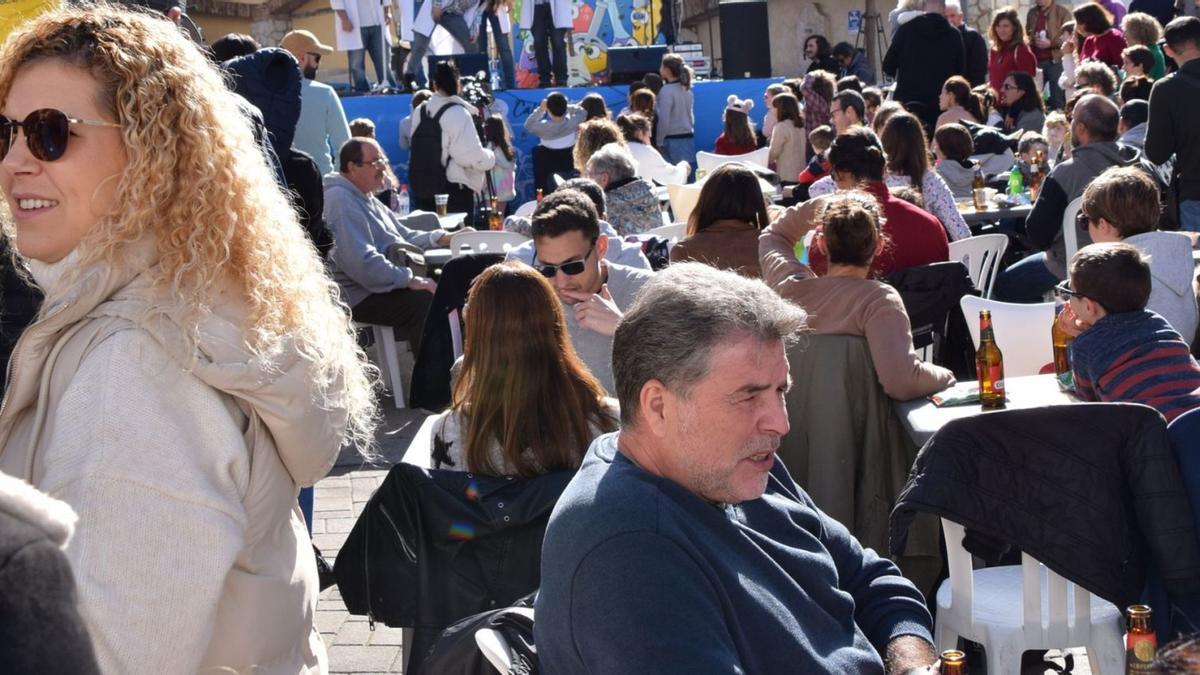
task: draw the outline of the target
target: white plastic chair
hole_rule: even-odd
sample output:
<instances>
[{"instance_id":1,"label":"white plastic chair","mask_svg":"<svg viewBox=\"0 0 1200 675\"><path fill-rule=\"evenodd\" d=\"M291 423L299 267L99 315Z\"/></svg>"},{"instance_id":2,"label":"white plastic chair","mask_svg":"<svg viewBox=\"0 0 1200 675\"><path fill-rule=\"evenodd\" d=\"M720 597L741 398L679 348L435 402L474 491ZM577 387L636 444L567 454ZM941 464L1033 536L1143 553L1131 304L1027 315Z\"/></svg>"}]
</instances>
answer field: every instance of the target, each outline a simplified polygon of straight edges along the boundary
<instances>
[{"instance_id":1,"label":"white plastic chair","mask_svg":"<svg viewBox=\"0 0 1200 675\"><path fill-rule=\"evenodd\" d=\"M455 309L449 312L448 317L451 337L453 357L456 360L463 355L463 345L462 324L459 310Z\"/></svg>"},{"instance_id":2,"label":"white plastic chair","mask_svg":"<svg viewBox=\"0 0 1200 675\"><path fill-rule=\"evenodd\" d=\"M723 164L737 162L754 165L763 169L768 169L769 157L769 148L764 147L749 153L738 155L720 155L703 151L697 152L696 160L698 170L711 171Z\"/></svg>"},{"instance_id":3,"label":"white plastic chair","mask_svg":"<svg viewBox=\"0 0 1200 675\"><path fill-rule=\"evenodd\" d=\"M645 232L645 235L653 236L675 242L683 238L686 230L686 223L674 223L654 228Z\"/></svg>"},{"instance_id":4,"label":"white plastic chair","mask_svg":"<svg viewBox=\"0 0 1200 675\"><path fill-rule=\"evenodd\" d=\"M402 409L406 407L399 360L399 351L392 326L354 322L353 326L357 329L369 328L373 331L375 359L376 364L380 371L381 378L391 391L394 400L394 404L397 409Z\"/></svg>"},{"instance_id":5,"label":"white plastic chair","mask_svg":"<svg viewBox=\"0 0 1200 675\"><path fill-rule=\"evenodd\" d=\"M971 556L962 546L965 527L942 518L949 566L949 578L941 584L936 594L935 644L938 650L954 649L958 636L980 643L986 652L988 673L1007 674L1020 672L1022 653L1027 650L1086 647L1090 670L1094 675L1119 675L1124 672L1124 652L1120 609L1069 582L1028 555L1022 554L1022 564L973 570Z\"/></svg>"},{"instance_id":6,"label":"white plastic chair","mask_svg":"<svg viewBox=\"0 0 1200 675\"><path fill-rule=\"evenodd\" d=\"M522 204L514 211L513 215L527 218L532 216L538 204L537 200L531 200Z\"/></svg>"},{"instance_id":7,"label":"white plastic chair","mask_svg":"<svg viewBox=\"0 0 1200 675\"><path fill-rule=\"evenodd\" d=\"M566 181L559 173L553 173L552 176L553 181L556 187L560 186Z\"/></svg>"},{"instance_id":8,"label":"white plastic chair","mask_svg":"<svg viewBox=\"0 0 1200 675\"><path fill-rule=\"evenodd\" d=\"M671 209L674 222L687 222L698 201L702 185L672 185L667 186Z\"/></svg>"},{"instance_id":9,"label":"white plastic chair","mask_svg":"<svg viewBox=\"0 0 1200 675\"><path fill-rule=\"evenodd\" d=\"M950 261L960 261L967 267L970 277L977 288L982 292L984 298L991 298L996 277L999 271L999 264L1008 245L1008 237L1003 234L985 234L949 242Z\"/></svg>"},{"instance_id":10,"label":"white plastic chair","mask_svg":"<svg viewBox=\"0 0 1200 675\"><path fill-rule=\"evenodd\" d=\"M1054 303L1022 304L1007 303L968 295L961 298L960 305L974 344L977 348L980 340L978 318L980 310L990 310L996 342L1003 355L1005 377L1037 375L1041 368L1053 362L1053 350L1050 332L1055 316Z\"/></svg>"},{"instance_id":11,"label":"white plastic chair","mask_svg":"<svg viewBox=\"0 0 1200 675\"><path fill-rule=\"evenodd\" d=\"M515 232L499 231L469 231L452 234L449 244L453 257L457 257L473 253L506 253L510 250L530 240L527 236Z\"/></svg>"},{"instance_id":12,"label":"white plastic chair","mask_svg":"<svg viewBox=\"0 0 1200 675\"><path fill-rule=\"evenodd\" d=\"M476 631L474 636L476 644L486 659L499 673L506 674L510 672L511 663L508 646L501 633L491 628L484 628ZM530 619L534 619L534 608L515 608L511 611L526 614Z\"/></svg>"},{"instance_id":13,"label":"white plastic chair","mask_svg":"<svg viewBox=\"0 0 1200 675\"><path fill-rule=\"evenodd\" d=\"M1081 209L1082 200L1082 196L1070 202L1064 211L1063 222L1063 230L1065 250L1065 259L1069 267L1070 261L1079 248L1078 240L1079 234L1075 221L1077 215Z\"/></svg>"}]
</instances>

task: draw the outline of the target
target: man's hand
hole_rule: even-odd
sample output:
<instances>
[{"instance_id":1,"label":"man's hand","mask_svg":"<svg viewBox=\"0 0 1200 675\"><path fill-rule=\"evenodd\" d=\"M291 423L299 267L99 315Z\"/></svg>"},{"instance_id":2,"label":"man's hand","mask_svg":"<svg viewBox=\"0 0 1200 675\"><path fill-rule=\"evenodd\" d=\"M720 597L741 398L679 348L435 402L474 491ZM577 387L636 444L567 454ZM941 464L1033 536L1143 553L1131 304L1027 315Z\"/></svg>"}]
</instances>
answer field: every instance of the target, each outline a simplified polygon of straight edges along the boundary
<instances>
[{"instance_id":1,"label":"man's hand","mask_svg":"<svg viewBox=\"0 0 1200 675\"><path fill-rule=\"evenodd\" d=\"M902 635L890 641L886 649L886 675L904 675L920 673L936 674L941 671L938 667L938 657L933 645L922 638L914 635Z\"/></svg>"},{"instance_id":2,"label":"man's hand","mask_svg":"<svg viewBox=\"0 0 1200 675\"><path fill-rule=\"evenodd\" d=\"M1059 328L1072 337L1076 337L1085 330L1092 326L1079 318L1072 308L1070 303L1066 303L1063 308L1056 318Z\"/></svg>"},{"instance_id":3,"label":"man's hand","mask_svg":"<svg viewBox=\"0 0 1200 675\"><path fill-rule=\"evenodd\" d=\"M540 112L544 115L547 110L547 99L543 99L539 104L539 108Z\"/></svg>"},{"instance_id":4,"label":"man's hand","mask_svg":"<svg viewBox=\"0 0 1200 675\"><path fill-rule=\"evenodd\" d=\"M473 227L469 226L463 226L453 232L448 232L439 239L437 243L440 246L448 246L453 235L462 232L473 232L477 230Z\"/></svg>"},{"instance_id":5,"label":"man's hand","mask_svg":"<svg viewBox=\"0 0 1200 675\"><path fill-rule=\"evenodd\" d=\"M431 279L422 277L414 276L406 286L407 290L424 291L431 293L436 291L436 283Z\"/></svg>"},{"instance_id":6,"label":"man's hand","mask_svg":"<svg viewBox=\"0 0 1200 675\"><path fill-rule=\"evenodd\" d=\"M1039 49L1047 49L1051 48L1052 44L1048 37L1037 37L1034 41L1035 47Z\"/></svg>"},{"instance_id":7,"label":"man's hand","mask_svg":"<svg viewBox=\"0 0 1200 675\"><path fill-rule=\"evenodd\" d=\"M431 9L431 15L434 21L440 23L443 12L442 8L435 3Z\"/></svg>"},{"instance_id":8,"label":"man's hand","mask_svg":"<svg viewBox=\"0 0 1200 675\"><path fill-rule=\"evenodd\" d=\"M341 26L341 30L344 32L351 32L354 28L354 24L349 18L345 10L336 10Z\"/></svg>"},{"instance_id":9,"label":"man's hand","mask_svg":"<svg viewBox=\"0 0 1200 675\"><path fill-rule=\"evenodd\" d=\"M623 318L623 314L614 302L606 284L602 284L599 294L594 294L572 291L564 291L565 295L578 301L574 306L575 317L580 326L597 333L608 336L613 336L619 322Z\"/></svg>"}]
</instances>

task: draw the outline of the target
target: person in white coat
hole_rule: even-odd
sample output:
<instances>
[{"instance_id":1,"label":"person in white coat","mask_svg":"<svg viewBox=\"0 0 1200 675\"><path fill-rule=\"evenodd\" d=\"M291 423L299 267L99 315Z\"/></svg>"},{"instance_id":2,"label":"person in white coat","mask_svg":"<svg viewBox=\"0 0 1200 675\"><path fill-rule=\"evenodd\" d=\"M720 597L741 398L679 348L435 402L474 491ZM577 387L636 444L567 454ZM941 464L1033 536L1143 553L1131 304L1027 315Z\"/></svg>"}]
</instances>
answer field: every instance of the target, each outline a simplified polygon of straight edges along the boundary
<instances>
[{"instance_id":1,"label":"person in white coat","mask_svg":"<svg viewBox=\"0 0 1200 675\"><path fill-rule=\"evenodd\" d=\"M573 20L571 0L525 0L521 6L520 26L529 28L534 42L534 53L536 62L540 88L547 88L551 86L551 72L553 72L554 86L567 87L567 64L566 41ZM553 53L553 62L551 62L551 49Z\"/></svg>"},{"instance_id":2,"label":"person in white coat","mask_svg":"<svg viewBox=\"0 0 1200 675\"><path fill-rule=\"evenodd\" d=\"M488 33L490 27L497 47L497 52L502 74L502 84L504 89L510 89L515 88L515 71L512 50L510 43L511 25L511 0L483 0L483 10L479 28L477 43L482 51L487 51Z\"/></svg>"},{"instance_id":3,"label":"person in white coat","mask_svg":"<svg viewBox=\"0 0 1200 675\"><path fill-rule=\"evenodd\" d=\"M375 68L378 83L382 86L385 82L393 87L397 84L389 68L390 52L391 0L330 0L330 4L336 15L335 27L338 49L347 52L352 87L355 91L365 93L370 91L371 86L366 76L365 65L366 54L369 53Z\"/></svg>"},{"instance_id":4,"label":"person in white coat","mask_svg":"<svg viewBox=\"0 0 1200 675\"><path fill-rule=\"evenodd\" d=\"M465 53L473 53L479 51L479 45L472 33L467 15L478 7L478 0L424 0L416 10L412 28L412 47L405 69L405 79L409 89L413 89L414 82L425 85L424 60L429 49L433 33L439 26L448 32L460 45ZM400 0L412 6L417 0Z\"/></svg>"},{"instance_id":5,"label":"person in white coat","mask_svg":"<svg viewBox=\"0 0 1200 675\"><path fill-rule=\"evenodd\" d=\"M414 136L427 117L431 119L445 106L453 106L444 113L440 120L442 139L442 163L446 168L446 175L449 213L468 213L464 226L471 226L476 194L483 192L487 172L495 166L495 154L482 146L475 124L478 109L458 96L460 90L459 73L453 62L446 61L436 64L433 75L434 95L414 113ZM416 206L423 210L434 211L436 206L434 198L416 199Z\"/></svg>"}]
</instances>

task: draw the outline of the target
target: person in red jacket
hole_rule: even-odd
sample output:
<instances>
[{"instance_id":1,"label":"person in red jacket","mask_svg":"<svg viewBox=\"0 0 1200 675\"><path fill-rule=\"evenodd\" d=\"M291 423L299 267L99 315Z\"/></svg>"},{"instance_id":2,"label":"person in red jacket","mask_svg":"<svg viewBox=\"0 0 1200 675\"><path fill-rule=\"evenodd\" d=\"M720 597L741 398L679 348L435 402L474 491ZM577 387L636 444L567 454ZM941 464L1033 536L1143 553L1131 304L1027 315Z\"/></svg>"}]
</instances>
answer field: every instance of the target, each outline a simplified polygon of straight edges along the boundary
<instances>
[{"instance_id":1,"label":"person in red jacket","mask_svg":"<svg viewBox=\"0 0 1200 675\"><path fill-rule=\"evenodd\" d=\"M1074 11L1074 17L1081 33L1086 36L1080 48L1079 61L1097 60L1106 64L1118 71L1123 65L1123 50L1127 47L1127 43L1121 31L1114 27L1111 14L1099 4L1092 2L1077 7Z\"/></svg>"},{"instance_id":2,"label":"person in red jacket","mask_svg":"<svg viewBox=\"0 0 1200 675\"><path fill-rule=\"evenodd\" d=\"M988 73L989 83L997 98L1001 96L1003 84L1010 73L1014 71L1022 71L1028 73L1031 77L1036 75L1037 67L1037 59L1026 40L1026 35L1016 10L1010 6L1001 9L995 13L988 34L991 46L989 56Z\"/></svg>"},{"instance_id":3,"label":"person in red jacket","mask_svg":"<svg viewBox=\"0 0 1200 675\"><path fill-rule=\"evenodd\" d=\"M754 101L750 99L740 100L732 93L727 100L727 106L724 112L724 122L723 131L716 140L714 152L719 155L739 155L752 152L757 149L757 141L748 114L754 105Z\"/></svg>"},{"instance_id":4,"label":"person in red jacket","mask_svg":"<svg viewBox=\"0 0 1200 675\"><path fill-rule=\"evenodd\" d=\"M884 181L885 157L881 143L872 131L864 127L857 127L844 132L835 138L829 152L832 174L839 190L860 189L873 195L881 204L884 216L882 230L889 244L872 262L870 272L872 278L882 277L894 271L949 260L947 232L936 218L922 209L891 195ZM828 262L824 254L816 246L809 251L810 267L819 275L826 274Z\"/></svg>"}]
</instances>

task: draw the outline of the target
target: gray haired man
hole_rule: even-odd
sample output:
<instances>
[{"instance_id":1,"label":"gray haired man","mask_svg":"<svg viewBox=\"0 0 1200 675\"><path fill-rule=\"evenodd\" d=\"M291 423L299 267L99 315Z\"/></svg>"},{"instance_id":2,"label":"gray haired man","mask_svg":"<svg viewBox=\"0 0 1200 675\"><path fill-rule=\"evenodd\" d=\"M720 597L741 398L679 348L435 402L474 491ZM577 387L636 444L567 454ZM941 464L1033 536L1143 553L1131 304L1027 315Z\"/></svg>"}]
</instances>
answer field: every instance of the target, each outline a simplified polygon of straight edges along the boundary
<instances>
[{"instance_id":1,"label":"gray haired man","mask_svg":"<svg viewBox=\"0 0 1200 675\"><path fill-rule=\"evenodd\" d=\"M805 311L782 299L761 282L695 263L674 264L646 284L617 328L613 346L613 367L621 410L621 431L598 438L551 515L542 551L542 585L537 602L535 632L540 661L548 673L893 673L924 672L937 660L930 640L931 620L920 592L889 562L859 544L842 525L822 514L774 455L782 436L789 431L784 398L790 379L785 346L805 327Z\"/></svg>"},{"instance_id":2,"label":"gray haired man","mask_svg":"<svg viewBox=\"0 0 1200 675\"><path fill-rule=\"evenodd\" d=\"M585 176L592 179L602 187L605 193L607 220L621 236L643 233L663 224L659 199L655 193L653 184L637 175L637 165L629 151L619 144L611 143L602 147L590 157L585 169Z\"/></svg>"}]
</instances>

